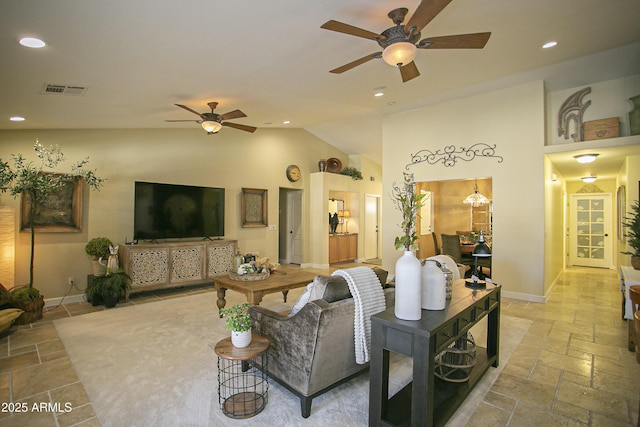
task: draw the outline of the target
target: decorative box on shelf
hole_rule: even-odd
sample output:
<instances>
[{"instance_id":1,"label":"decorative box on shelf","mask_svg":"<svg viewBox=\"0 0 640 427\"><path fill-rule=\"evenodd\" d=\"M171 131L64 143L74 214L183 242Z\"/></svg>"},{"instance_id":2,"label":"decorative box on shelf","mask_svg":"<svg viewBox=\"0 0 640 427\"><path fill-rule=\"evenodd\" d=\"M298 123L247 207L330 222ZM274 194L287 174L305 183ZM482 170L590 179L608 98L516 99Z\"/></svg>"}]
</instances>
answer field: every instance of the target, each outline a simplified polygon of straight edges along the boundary
<instances>
[{"instance_id":1,"label":"decorative box on shelf","mask_svg":"<svg viewBox=\"0 0 640 427\"><path fill-rule=\"evenodd\" d=\"M618 137L620 136L619 129L619 118L617 117L611 118L589 121L584 122L583 126L584 134L584 140L594 140Z\"/></svg>"}]
</instances>

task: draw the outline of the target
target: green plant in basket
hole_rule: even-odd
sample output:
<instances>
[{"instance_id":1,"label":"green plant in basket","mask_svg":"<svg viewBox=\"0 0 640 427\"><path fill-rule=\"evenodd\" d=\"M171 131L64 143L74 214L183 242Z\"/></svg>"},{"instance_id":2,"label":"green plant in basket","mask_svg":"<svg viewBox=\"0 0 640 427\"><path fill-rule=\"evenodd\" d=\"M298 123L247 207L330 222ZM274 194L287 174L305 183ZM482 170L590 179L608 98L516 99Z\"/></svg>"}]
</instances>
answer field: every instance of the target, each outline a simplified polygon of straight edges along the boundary
<instances>
[{"instance_id":1,"label":"green plant in basket","mask_svg":"<svg viewBox=\"0 0 640 427\"><path fill-rule=\"evenodd\" d=\"M219 310L220 317L226 317L226 327L236 332L243 332L251 330L251 319L248 312L249 306L248 302L241 305L235 305L228 309L223 308Z\"/></svg>"}]
</instances>

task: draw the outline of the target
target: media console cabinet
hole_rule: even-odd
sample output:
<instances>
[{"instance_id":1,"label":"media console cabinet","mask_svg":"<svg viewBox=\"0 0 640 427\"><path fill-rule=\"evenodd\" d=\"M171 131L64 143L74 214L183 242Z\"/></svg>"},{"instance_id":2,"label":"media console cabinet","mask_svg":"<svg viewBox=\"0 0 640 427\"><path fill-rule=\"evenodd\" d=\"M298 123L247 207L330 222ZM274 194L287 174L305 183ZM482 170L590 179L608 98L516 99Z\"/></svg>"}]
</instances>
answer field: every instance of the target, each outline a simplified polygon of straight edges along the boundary
<instances>
[{"instance_id":1,"label":"media console cabinet","mask_svg":"<svg viewBox=\"0 0 640 427\"><path fill-rule=\"evenodd\" d=\"M407 321L396 318L393 307L371 317L371 347L370 370L369 426L440 426L446 423L490 366L498 367L499 340L500 286L488 284L486 288L473 289L466 286L464 280L458 280L454 283L452 299L448 301L444 310L434 311L422 310L421 321ZM435 377L435 357L460 337L464 337L470 328L486 316L487 320L487 339L486 348L476 345L476 361L467 381L458 383L444 381ZM413 357L413 381L392 397L388 399L389 381L389 351Z\"/></svg>"},{"instance_id":2,"label":"media console cabinet","mask_svg":"<svg viewBox=\"0 0 640 427\"><path fill-rule=\"evenodd\" d=\"M213 278L227 273L232 269L233 258L237 251L237 240L200 240L198 241L147 243L132 245L120 245L119 253L121 266L131 278L131 289L126 296L128 301L129 292L136 292L188 285L209 283L213 284Z\"/></svg>"}]
</instances>

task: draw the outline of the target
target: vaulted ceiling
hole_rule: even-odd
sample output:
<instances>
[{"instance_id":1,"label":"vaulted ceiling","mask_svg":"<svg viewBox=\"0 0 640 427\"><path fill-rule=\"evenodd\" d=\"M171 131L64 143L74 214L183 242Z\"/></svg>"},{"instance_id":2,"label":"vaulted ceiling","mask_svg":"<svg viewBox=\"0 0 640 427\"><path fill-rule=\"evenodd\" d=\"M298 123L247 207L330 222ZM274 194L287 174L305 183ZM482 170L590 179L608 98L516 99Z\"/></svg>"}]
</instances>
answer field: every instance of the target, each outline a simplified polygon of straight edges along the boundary
<instances>
[{"instance_id":1,"label":"vaulted ceiling","mask_svg":"<svg viewBox=\"0 0 640 427\"><path fill-rule=\"evenodd\" d=\"M578 1L536 0L454 0L422 30L422 37L491 31L492 35L484 49L419 50L415 62L422 75L403 84L399 71L378 58L338 75L328 71L381 49L376 42L319 28L332 19L378 33L394 25L386 15L393 8L408 7L410 18L420 0L326 0L318 1L282 0L259 1L167 0L120 0L98 1L58 0L0 1L0 129L143 128L171 128L198 126L191 122L167 123L165 119L199 119L194 115L173 105L179 103L205 113L209 101L218 101L217 113L240 109L249 116L232 121L261 128L302 127L350 154L361 153L379 162L381 155L381 117L455 97L535 79L544 79L550 91L636 74L640 71L640 2L636 0L600 0ZM85 87L80 95L49 94L43 91L46 84ZM19 37L36 36L48 43L43 49L27 49L18 44ZM541 45L553 39L559 43L554 49L541 49ZM15 114L27 118L16 124L7 119ZM571 61L586 56L589 66ZM380 98L372 95L379 90L385 93Z\"/></svg>"}]
</instances>

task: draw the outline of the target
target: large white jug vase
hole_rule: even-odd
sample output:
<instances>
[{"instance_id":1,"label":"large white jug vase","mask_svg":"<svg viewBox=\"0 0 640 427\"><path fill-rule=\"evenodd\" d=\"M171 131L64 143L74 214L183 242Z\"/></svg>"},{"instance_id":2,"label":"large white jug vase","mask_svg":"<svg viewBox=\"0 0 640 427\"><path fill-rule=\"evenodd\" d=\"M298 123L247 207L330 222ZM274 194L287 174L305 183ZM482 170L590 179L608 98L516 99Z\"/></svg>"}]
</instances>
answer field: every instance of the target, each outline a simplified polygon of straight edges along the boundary
<instances>
[{"instance_id":1,"label":"large white jug vase","mask_svg":"<svg viewBox=\"0 0 640 427\"><path fill-rule=\"evenodd\" d=\"M446 303L446 276L435 260L429 260L425 260L421 270L422 284L422 308L429 310L444 310Z\"/></svg>"},{"instance_id":2,"label":"large white jug vase","mask_svg":"<svg viewBox=\"0 0 640 427\"><path fill-rule=\"evenodd\" d=\"M421 264L412 251L405 251L405 253L397 260L395 270L395 316L402 320L421 320Z\"/></svg>"}]
</instances>

